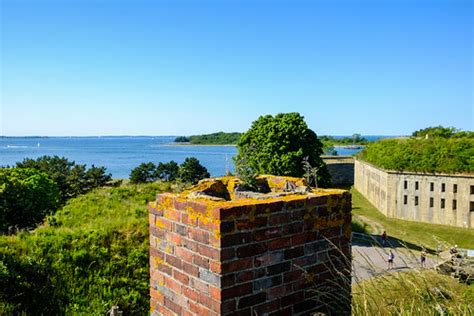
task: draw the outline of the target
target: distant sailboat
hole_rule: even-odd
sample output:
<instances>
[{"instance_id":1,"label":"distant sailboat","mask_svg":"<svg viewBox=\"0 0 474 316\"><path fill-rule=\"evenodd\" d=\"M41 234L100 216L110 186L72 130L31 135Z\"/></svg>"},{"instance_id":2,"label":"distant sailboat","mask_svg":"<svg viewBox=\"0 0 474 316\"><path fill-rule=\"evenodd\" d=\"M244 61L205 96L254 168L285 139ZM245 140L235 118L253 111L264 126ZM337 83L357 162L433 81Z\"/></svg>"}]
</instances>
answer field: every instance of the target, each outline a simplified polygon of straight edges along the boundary
<instances>
[{"instance_id":1,"label":"distant sailboat","mask_svg":"<svg viewBox=\"0 0 474 316\"><path fill-rule=\"evenodd\" d=\"M40 143L38 141L37 146L39 149L40 147Z\"/></svg>"}]
</instances>

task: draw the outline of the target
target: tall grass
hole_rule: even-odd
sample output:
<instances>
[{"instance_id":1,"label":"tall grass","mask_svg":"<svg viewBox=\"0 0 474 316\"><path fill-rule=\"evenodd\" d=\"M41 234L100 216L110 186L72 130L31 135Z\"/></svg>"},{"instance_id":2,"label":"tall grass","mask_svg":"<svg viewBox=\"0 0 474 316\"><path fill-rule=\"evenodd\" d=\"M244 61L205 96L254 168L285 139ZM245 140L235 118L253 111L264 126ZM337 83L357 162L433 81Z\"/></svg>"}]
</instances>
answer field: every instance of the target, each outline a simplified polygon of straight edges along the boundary
<instances>
[{"instance_id":1,"label":"tall grass","mask_svg":"<svg viewBox=\"0 0 474 316\"><path fill-rule=\"evenodd\" d=\"M118 305L126 314L143 315L149 313L149 243L147 202L155 198L156 193L171 190L170 185L165 183L155 183L143 185L131 185L115 188L102 188L71 200L42 226L31 232L24 232L14 236L0 236L0 314L16 314L24 312L28 314L74 314L103 315L114 305Z\"/></svg>"}]
</instances>

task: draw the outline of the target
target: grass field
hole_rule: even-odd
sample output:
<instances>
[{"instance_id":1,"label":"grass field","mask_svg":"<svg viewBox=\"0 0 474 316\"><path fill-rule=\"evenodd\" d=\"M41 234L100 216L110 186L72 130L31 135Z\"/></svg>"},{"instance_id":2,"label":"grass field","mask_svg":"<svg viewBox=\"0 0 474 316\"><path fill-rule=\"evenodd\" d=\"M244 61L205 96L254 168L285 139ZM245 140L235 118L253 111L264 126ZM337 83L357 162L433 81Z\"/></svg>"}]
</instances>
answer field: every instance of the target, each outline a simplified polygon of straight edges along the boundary
<instances>
[{"instance_id":1,"label":"grass field","mask_svg":"<svg viewBox=\"0 0 474 316\"><path fill-rule=\"evenodd\" d=\"M474 311L474 284L469 286L458 282L457 280L447 276L441 275L431 270L420 270L422 271L402 272L392 273L382 276L370 279L353 286L352 291L353 296L352 305L352 311L353 315L473 315Z\"/></svg>"},{"instance_id":2,"label":"grass field","mask_svg":"<svg viewBox=\"0 0 474 316\"><path fill-rule=\"evenodd\" d=\"M366 199L355 189L351 187L353 215L357 218L357 221L365 221L357 216L361 216L366 219L367 226L373 226L374 223L384 229L390 237L396 238L413 245L423 246L430 249L435 250L440 242L446 246L457 244L460 248L474 249L474 230L454 227L443 225L430 224L418 222L407 221L386 217L380 212ZM368 227L369 232L372 229Z\"/></svg>"}]
</instances>

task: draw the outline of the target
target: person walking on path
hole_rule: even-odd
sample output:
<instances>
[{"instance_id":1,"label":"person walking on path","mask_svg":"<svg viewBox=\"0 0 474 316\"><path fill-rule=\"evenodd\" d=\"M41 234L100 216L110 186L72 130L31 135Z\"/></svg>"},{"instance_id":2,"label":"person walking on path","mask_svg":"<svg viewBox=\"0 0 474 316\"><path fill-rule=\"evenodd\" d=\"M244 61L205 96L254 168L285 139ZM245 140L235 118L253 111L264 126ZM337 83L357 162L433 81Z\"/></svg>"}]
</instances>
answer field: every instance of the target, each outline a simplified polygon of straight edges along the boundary
<instances>
[{"instance_id":1,"label":"person walking on path","mask_svg":"<svg viewBox=\"0 0 474 316\"><path fill-rule=\"evenodd\" d=\"M391 249L389 250L388 259L388 268L389 270L393 268L394 260L395 256Z\"/></svg>"},{"instance_id":2,"label":"person walking on path","mask_svg":"<svg viewBox=\"0 0 474 316\"><path fill-rule=\"evenodd\" d=\"M381 236L382 241L382 245L385 247L387 243L387 234L385 230L384 230Z\"/></svg>"},{"instance_id":3,"label":"person walking on path","mask_svg":"<svg viewBox=\"0 0 474 316\"><path fill-rule=\"evenodd\" d=\"M420 254L420 260L421 268L425 268L426 261L426 257L427 255L425 250L423 249L421 253Z\"/></svg>"}]
</instances>

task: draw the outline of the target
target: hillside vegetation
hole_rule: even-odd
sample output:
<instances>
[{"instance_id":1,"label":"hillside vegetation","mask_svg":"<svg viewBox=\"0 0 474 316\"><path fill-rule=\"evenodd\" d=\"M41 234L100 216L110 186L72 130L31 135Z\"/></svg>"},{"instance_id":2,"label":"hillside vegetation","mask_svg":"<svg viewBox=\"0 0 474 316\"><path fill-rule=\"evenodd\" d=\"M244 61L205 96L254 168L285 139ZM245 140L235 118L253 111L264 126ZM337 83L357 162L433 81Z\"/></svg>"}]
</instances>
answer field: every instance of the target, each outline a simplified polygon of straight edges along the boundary
<instances>
[{"instance_id":1,"label":"hillside vegetation","mask_svg":"<svg viewBox=\"0 0 474 316\"><path fill-rule=\"evenodd\" d=\"M428 172L449 173L474 173L474 138L465 137L457 138L448 138L439 137L435 138L384 139L367 145L364 150L359 153L357 157L379 167L390 170L403 171Z\"/></svg>"},{"instance_id":2,"label":"hillside vegetation","mask_svg":"<svg viewBox=\"0 0 474 316\"><path fill-rule=\"evenodd\" d=\"M187 142L191 144L198 145L232 145L236 144L239 140L242 134L237 132L228 133L222 132L215 133L199 135L194 135L187 137L181 136L176 138L174 142L180 142L182 143Z\"/></svg>"},{"instance_id":3,"label":"hillside vegetation","mask_svg":"<svg viewBox=\"0 0 474 316\"><path fill-rule=\"evenodd\" d=\"M44 224L32 232L23 232L13 236L0 236L0 314L43 314L47 315L70 314L104 315L115 304L128 315L149 314L149 254L147 202L153 200L158 192L171 190L170 183L152 183L141 185L129 185L116 188L100 188L71 200Z\"/></svg>"}]
</instances>

